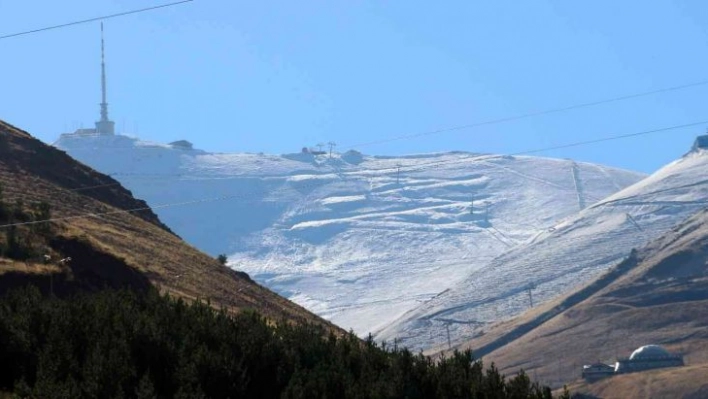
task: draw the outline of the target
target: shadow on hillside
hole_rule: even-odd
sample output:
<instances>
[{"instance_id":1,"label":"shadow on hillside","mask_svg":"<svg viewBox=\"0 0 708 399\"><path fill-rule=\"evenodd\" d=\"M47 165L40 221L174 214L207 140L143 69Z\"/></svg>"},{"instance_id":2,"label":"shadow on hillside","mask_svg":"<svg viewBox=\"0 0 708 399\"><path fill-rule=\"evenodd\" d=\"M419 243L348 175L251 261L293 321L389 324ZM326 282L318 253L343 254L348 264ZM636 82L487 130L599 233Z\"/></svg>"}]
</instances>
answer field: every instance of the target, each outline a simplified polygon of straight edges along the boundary
<instances>
[{"instance_id":1,"label":"shadow on hillside","mask_svg":"<svg viewBox=\"0 0 708 399\"><path fill-rule=\"evenodd\" d=\"M50 244L55 250L72 259L65 271L49 274L35 274L19 272L10 272L0 275L0 295L4 294L11 289L30 284L35 286L45 295L51 293L61 297L73 294L77 292L93 292L105 289L129 289L137 292L144 293L150 289L151 283L145 275L129 266L122 260L108 254L98 251L89 244L76 239L59 237L52 240Z\"/></svg>"},{"instance_id":2,"label":"shadow on hillside","mask_svg":"<svg viewBox=\"0 0 708 399\"><path fill-rule=\"evenodd\" d=\"M638 264L637 251L633 249L628 258L623 261L609 271L591 284L564 299L561 303L549 310L540 314L526 323L517 326L507 333L489 343L473 350L478 359L510 343L561 313L565 310L585 300L605 287L630 270Z\"/></svg>"}]
</instances>

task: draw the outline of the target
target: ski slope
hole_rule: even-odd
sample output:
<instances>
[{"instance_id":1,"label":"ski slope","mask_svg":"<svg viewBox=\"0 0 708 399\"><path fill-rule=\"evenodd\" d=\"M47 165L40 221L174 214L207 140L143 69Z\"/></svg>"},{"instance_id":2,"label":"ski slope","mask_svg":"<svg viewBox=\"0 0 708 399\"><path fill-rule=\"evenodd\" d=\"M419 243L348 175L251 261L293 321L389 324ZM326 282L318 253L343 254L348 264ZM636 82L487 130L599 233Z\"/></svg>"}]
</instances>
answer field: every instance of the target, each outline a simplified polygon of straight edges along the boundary
<instances>
[{"instance_id":1,"label":"ski slope","mask_svg":"<svg viewBox=\"0 0 708 399\"><path fill-rule=\"evenodd\" d=\"M214 255L226 252L231 267L248 272L255 280L341 326L362 335L381 330L412 309L451 288L471 274L482 272L487 263L513 248L535 238L567 216L644 178L641 174L572 161L523 156L497 156L457 152L396 157L366 156L353 152L329 156L298 153L282 155L246 154L221 154L175 148L124 136L106 137L62 137L55 145L84 163L115 177L138 197L146 200L168 226L193 245ZM181 206L161 205L205 200Z\"/></svg>"},{"instance_id":2,"label":"ski slope","mask_svg":"<svg viewBox=\"0 0 708 399\"><path fill-rule=\"evenodd\" d=\"M587 283L628 255L632 248L638 248L669 231L675 225L708 205L708 153L704 150L696 149L647 178L603 200L541 232L528 242L501 255L482 268L476 270L448 291L424 303L380 331L376 338L391 340L395 338L414 348L447 347L447 329L454 341L464 341L483 333L489 323L513 317L528 309L532 302L537 305L570 291L576 286Z\"/></svg>"}]
</instances>

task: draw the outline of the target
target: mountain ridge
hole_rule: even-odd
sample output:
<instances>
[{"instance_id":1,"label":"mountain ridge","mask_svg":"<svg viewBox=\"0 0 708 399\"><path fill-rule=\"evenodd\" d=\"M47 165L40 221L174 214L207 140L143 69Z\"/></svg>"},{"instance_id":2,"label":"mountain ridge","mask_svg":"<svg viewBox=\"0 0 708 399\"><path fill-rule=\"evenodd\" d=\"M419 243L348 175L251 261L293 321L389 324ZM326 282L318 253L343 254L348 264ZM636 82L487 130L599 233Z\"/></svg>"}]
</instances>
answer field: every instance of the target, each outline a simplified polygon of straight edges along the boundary
<instances>
[{"instance_id":1,"label":"mountain ridge","mask_svg":"<svg viewBox=\"0 0 708 399\"><path fill-rule=\"evenodd\" d=\"M602 283L594 282L582 289L600 283L594 292L564 307L559 307L553 316L540 321L531 329L486 354L485 359L494 361L503 369L522 367L545 382L558 386L568 383L573 391L605 398L634 397L702 397L706 388L703 376L708 365L708 335L705 330L708 310L708 210L702 210L679 224L641 249L633 251L632 259L611 269ZM580 381L580 365L599 361L612 362L616 358L626 356L638 347L649 343L662 345L684 356L687 367L661 369L611 377L595 382ZM523 315L518 319L490 330L490 335L498 335L538 316L538 310ZM477 348L490 340L480 337L460 346Z\"/></svg>"},{"instance_id":2,"label":"mountain ridge","mask_svg":"<svg viewBox=\"0 0 708 399\"><path fill-rule=\"evenodd\" d=\"M256 310L274 321L311 322L327 326L330 330L344 333L340 329L253 282L244 274L221 265L213 258L188 245L167 228L144 201L136 199L114 179L74 160L65 153L40 142L27 133L0 120L0 180L3 202L17 213L30 206L45 203L52 216L41 219L25 219L31 213L17 216L23 218L3 225L0 233L9 241L8 234L33 234L32 253L17 259L9 257L0 259L0 292L19 284L34 283L45 293L68 294L78 291L128 287L141 291L155 285L162 292L190 300L205 300L231 311ZM32 233L34 226L51 226L51 232L44 228L41 233Z\"/></svg>"},{"instance_id":3,"label":"mountain ridge","mask_svg":"<svg viewBox=\"0 0 708 399\"><path fill-rule=\"evenodd\" d=\"M377 331L415 305L439 294L457 281L507 249L528 240L579 209L641 179L644 175L587 163L537 157L455 152L394 157L365 155L355 151L329 154L296 153L280 155L254 154L220 154L172 148L123 136L107 137L64 137L55 144L76 158L119 179L136 194L153 205L197 201L202 198L225 198L217 206L196 204L187 208L154 207L162 219L186 240L211 253L229 253L229 265L245 271L260 282L313 311L361 335Z\"/></svg>"},{"instance_id":4,"label":"mountain ridge","mask_svg":"<svg viewBox=\"0 0 708 399\"><path fill-rule=\"evenodd\" d=\"M523 245L518 246L491 261L488 266L475 272L445 293L421 305L386 328L380 336L387 339L397 338L423 349L441 346L445 341L445 333L448 328L453 338L460 342L484 333L491 324L519 315L529 308L531 298L536 305L555 299L594 279L627 256L632 248L637 248L658 237L684 219L705 206L708 195L708 186L701 173L708 165L708 154L703 148L688 153L645 179L618 192L561 221ZM438 339L426 341L420 338L429 333Z\"/></svg>"}]
</instances>

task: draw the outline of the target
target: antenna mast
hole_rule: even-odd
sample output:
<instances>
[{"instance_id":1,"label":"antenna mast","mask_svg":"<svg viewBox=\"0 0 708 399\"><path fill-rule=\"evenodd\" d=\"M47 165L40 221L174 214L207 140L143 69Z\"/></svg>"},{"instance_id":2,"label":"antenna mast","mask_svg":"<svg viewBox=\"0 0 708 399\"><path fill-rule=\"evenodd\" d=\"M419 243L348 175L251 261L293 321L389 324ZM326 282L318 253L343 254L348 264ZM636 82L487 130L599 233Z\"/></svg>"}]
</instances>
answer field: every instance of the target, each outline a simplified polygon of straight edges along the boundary
<instances>
[{"instance_id":1,"label":"antenna mast","mask_svg":"<svg viewBox=\"0 0 708 399\"><path fill-rule=\"evenodd\" d=\"M102 97L101 110L101 121L103 122L108 120L108 105L106 99L106 86L105 63L104 36L103 21L101 24L101 73L102 71L101 78Z\"/></svg>"},{"instance_id":2,"label":"antenna mast","mask_svg":"<svg viewBox=\"0 0 708 399\"><path fill-rule=\"evenodd\" d=\"M106 88L105 58L104 32L103 23L101 21L101 86L102 94L100 106L100 114L101 116L100 121L96 122L96 132L99 134L103 134L114 135L114 123L108 119L108 108Z\"/></svg>"}]
</instances>

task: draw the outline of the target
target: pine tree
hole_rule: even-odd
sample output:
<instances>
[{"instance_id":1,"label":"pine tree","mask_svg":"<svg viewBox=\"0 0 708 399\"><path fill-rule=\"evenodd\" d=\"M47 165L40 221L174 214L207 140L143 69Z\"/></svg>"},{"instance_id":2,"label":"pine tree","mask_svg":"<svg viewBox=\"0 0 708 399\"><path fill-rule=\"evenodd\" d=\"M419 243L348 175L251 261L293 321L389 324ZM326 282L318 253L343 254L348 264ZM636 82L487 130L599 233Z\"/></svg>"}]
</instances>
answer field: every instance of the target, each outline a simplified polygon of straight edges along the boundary
<instances>
[{"instance_id":1,"label":"pine tree","mask_svg":"<svg viewBox=\"0 0 708 399\"><path fill-rule=\"evenodd\" d=\"M217 261L222 265L226 265L228 260L227 256L224 254L219 254L217 257Z\"/></svg>"},{"instance_id":2,"label":"pine tree","mask_svg":"<svg viewBox=\"0 0 708 399\"><path fill-rule=\"evenodd\" d=\"M157 399L157 397L154 386L150 378L149 373L145 373L138 384L137 389L136 387L135 394L137 399Z\"/></svg>"}]
</instances>

